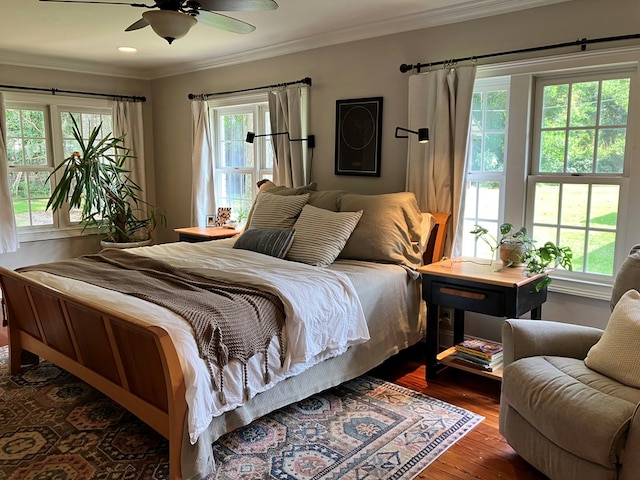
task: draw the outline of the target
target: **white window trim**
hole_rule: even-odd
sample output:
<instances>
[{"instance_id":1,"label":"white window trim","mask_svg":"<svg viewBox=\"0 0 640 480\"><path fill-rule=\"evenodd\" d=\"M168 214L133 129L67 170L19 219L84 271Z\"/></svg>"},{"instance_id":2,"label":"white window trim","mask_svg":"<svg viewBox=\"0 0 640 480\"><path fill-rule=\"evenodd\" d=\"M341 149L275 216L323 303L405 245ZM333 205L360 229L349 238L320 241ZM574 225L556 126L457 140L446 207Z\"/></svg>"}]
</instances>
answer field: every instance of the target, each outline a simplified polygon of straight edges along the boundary
<instances>
[{"instance_id":1,"label":"white window trim","mask_svg":"<svg viewBox=\"0 0 640 480\"><path fill-rule=\"evenodd\" d=\"M510 106L518 108L527 113L523 115L510 115L506 196L505 209L505 219L521 218L524 223L526 197L520 186L520 192L509 191L509 185L525 185L526 179L521 176L530 171L530 140L524 133L520 139L517 132L527 132L532 117L530 100L534 76L555 75L562 71L583 69L588 70L613 68L618 71L626 69L636 72L631 76L631 95L629 101L629 112L628 125L629 131L627 147L632 152L640 151L640 124L638 120L638 110L640 110L640 76L638 72L640 64L640 47L626 47L615 49L605 49L592 52L583 52L494 64L478 66L476 79L504 76L511 76L511 85ZM616 249L613 272L617 272L633 245L640 243L640 222L630 222L631 206L640 204L640 188L628 188L629 183L640 184L640 158L637 153L629 155L630 171L621 188ZM610 299L613 278L584 280L562 278L561 269L551 275L555 279L549 289L550 291L605 300ZM512 126L511 121L524 123L518 127Z\"/></svg>"}]
</instances>

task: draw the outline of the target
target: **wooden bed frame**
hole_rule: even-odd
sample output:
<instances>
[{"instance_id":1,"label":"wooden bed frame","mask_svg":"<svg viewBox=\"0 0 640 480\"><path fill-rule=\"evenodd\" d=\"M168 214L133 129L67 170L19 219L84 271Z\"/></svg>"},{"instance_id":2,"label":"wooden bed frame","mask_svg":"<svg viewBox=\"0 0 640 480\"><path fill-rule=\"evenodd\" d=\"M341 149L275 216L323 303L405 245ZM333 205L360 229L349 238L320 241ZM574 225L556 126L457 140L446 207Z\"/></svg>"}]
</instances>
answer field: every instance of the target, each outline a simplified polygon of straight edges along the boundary
<instances>
[{"instance_id":1,"label":"wooden bed frame","mask_svg":"<svg viewBox=\"0 0 640 480\"><path fill-rule=\"evenodd\" d=\"M18 374L24 365L38 364L39 358L46 359L71 373L111 398L169 440L170 479L181 479L181 453L187 406L185 399L185 383L177 352L166 330L160 327L144 325L133 316L124 315L105 307L100 308L50 287L43 286L16 272L0 267L0 279L8 324L10 374ZM449 218L449 214L434 214L436 222L424 254L425 263L441 260Z\"/></svg>"}]
</instances>

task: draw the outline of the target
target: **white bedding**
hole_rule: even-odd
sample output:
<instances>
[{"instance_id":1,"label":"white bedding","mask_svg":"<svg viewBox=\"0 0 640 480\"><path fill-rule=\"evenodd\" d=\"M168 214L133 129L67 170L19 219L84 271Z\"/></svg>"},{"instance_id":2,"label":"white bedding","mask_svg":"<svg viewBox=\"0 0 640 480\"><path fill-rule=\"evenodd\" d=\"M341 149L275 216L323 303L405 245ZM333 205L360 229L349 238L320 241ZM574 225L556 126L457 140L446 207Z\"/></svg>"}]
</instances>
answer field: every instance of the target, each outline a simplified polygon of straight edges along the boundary
<instances>
[{"instance_id":1,"label":"white bedding","mask_svg":"<svg viewBox=\"0 0 640 480\"><path fill-rule=\"evenodd\" d=\"M345 352L349 346L369 340L365 316L352 282L346 274L338 271L279 259L244 250L231 249L234 239L201 243L175 243L130 249L129 252L159 259L177 267L192 269L202 274L227 281L240 282L271 290L282 298L287 316L285 328L286 354L285 366L281 367L278 340L273 339L268 352L271 381L266 386L263 382L263 355L255 355L248 364L248 385L252 396L271 387L283 379L300 373L317 363ZM41 272L27 272L28 277L71 295L81 295L84 300L109 307L116 311L132 315L146 323L163 326L169 333L180 358L187 388L186 399L189 407L188 424L190 441L193 445L214 418L243 403L242 368L238 362L233 362L223 369L226 401L223 405L213 390L210 375L204 361L200 358L190 325L183 318L164 308L123 294L73 280Z\"/></svg>"}]
</instances>

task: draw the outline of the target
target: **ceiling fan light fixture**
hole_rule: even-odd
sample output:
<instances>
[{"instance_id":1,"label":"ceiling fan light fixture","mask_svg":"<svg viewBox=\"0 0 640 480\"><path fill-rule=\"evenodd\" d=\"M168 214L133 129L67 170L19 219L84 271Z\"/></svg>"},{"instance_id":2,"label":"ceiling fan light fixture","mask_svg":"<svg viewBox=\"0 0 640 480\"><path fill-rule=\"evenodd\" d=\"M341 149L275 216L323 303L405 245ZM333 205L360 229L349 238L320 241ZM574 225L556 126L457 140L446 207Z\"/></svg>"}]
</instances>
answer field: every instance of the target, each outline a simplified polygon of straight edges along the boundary
<instances>
[{"instance_id":1,"label":"ceiling fan light fixture","mask_svg":"<svg viewBox=\"0 0 640 480\"><path fill-rule=\"evenodd\" d=\"M152 28L156 34L165 39L170 44L176 39L183 38L197 22L196 18L190 15L170 10L151 10L143 13L142 16Z\"/></svg>"}]
</instances>

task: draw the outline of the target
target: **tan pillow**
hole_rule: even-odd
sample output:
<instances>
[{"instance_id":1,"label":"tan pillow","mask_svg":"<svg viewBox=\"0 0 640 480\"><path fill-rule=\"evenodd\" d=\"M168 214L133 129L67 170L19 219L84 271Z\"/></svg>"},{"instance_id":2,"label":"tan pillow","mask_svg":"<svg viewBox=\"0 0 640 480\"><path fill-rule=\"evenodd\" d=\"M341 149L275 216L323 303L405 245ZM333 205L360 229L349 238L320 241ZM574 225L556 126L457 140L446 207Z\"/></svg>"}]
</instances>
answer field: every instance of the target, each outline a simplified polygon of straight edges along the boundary
<instances>
[{"instance_id":1,"label":"tan pillow","mask_svg":"<svg viewBox=\"0 0 640 480\"><path fill-rule=\"evenodd\" d=\"M325 191L320 191L310 192L308 204L316 207L325 209L330 210L335 212L339 211L338 201L343 194L350 193L342 190L327 190Z\"/></svg>"},{"instance_id":2,"label":"tan pillow","mask_svg":"<svg viewBox=\"0 0 640 480\"><path fill-rule=\"evenodd\" d=\"M295 234L293 242L287 254L286 259L318 266L326 266L332 264L346 243L362 215L362 211L354 212L333 212L306 204L294 226Z\"/></svg>"},{"instance_id":3,"label":"tan pillow","mask_svg":"<svg viewBox=\"0 0 640 480\"><path fill-rule=\"evenodd\" d=\"M259 187L258 195L262 192L266 192L271 194L287 196L290 195L300 195L307 194L316 190L316 183L314 182L304 186L300 187L291 188L277 185L269 180L263 180ZM246 226L250 225L255 208L256 196L247 216Z\"/></svg>"},{"instance_id":4,"label":"tan pillow","mask_svg":"<svg viewBox=\"0 0 640 480\"><path fill-rule=\"evenodd\" d=\"M259 190L261 192L266 192L274 194L283 195L299 195L313 192L317 190L317 186L316 182L312 182L307 185L299 187L288 187L277 185L273 182L269 180L266 180L260 185Z\"/></svg>"},{"instance_id":5,"label":"tan pillow","mask_svg":"<svg viewBox=\"0 0 640 480\"><path fill-rule=\"evenodd\" d=\"M307 201L309 196L308 194L287 196L273 194L266 192L260 192L257 196L252 209L251 216L246 228L289 228L293 226Z\"/></svg>"},{"instance_id":6,"label":"tan pillow","mask_svg":"<svg viewBox=\"0 0 640 480\"><path fill-rule=\"evenodd\" d=\"M339 256L341 258L400 264L412 267L417 267L421 265L422 257L420 248L422 217L414 194L410 192L399 192L390 194L370 195L344 194L338 200L339 207L341 212L363 210L362 218Z\"/></svg>"},{"instance_id":7,"label":"tan pillow","mask_svg":"<svg viewBox=\"0 0 640 480\"><path fill-rule=\"evenodd\" d=\"M589 351L584 363L590 368L619 382L632 387L640 388L640 293L635 290L629 290L620 298L611 315L608 323L601 338Z\"/></svg>"}]
</instances>

